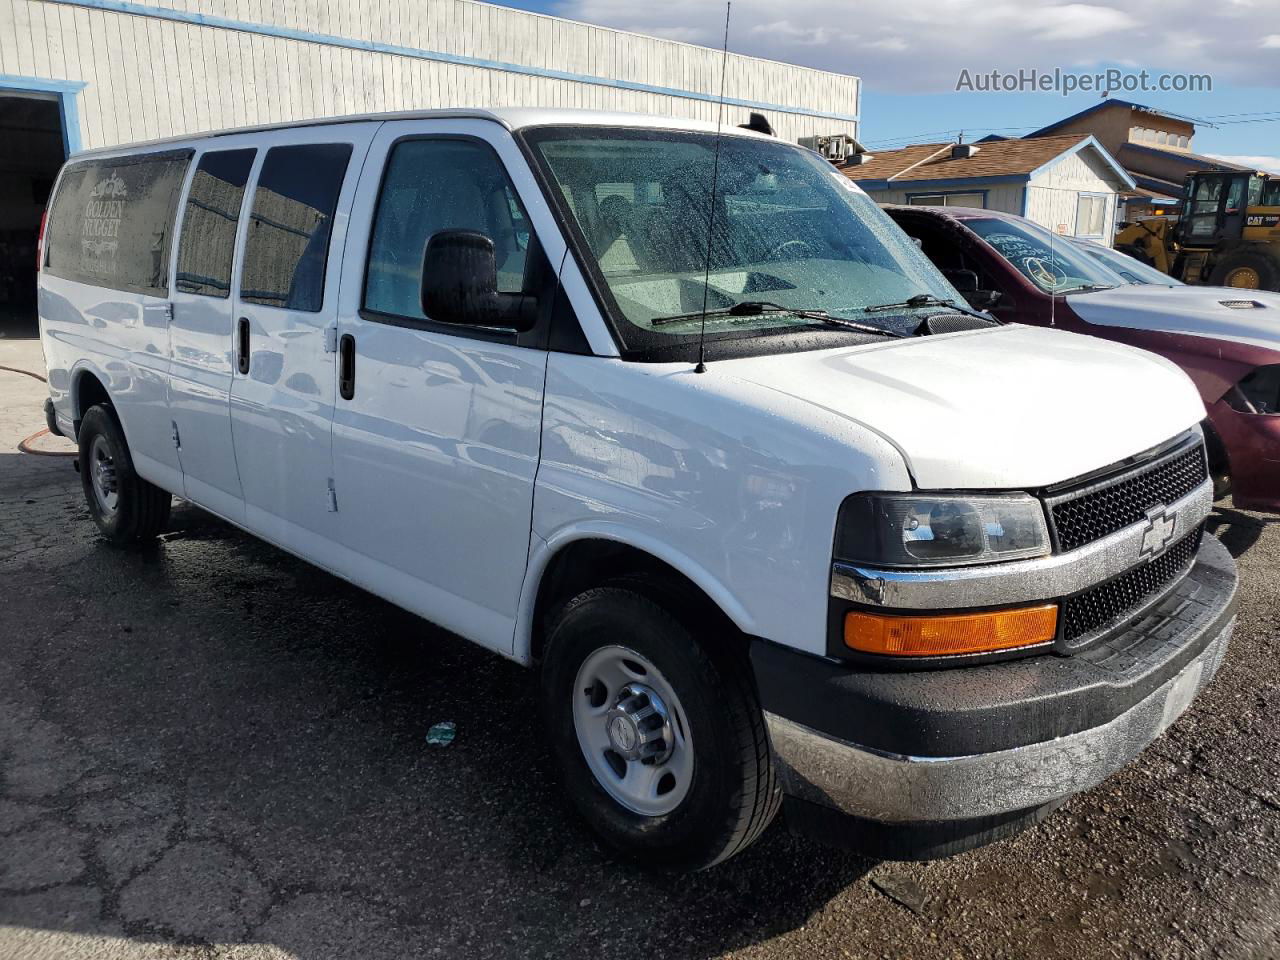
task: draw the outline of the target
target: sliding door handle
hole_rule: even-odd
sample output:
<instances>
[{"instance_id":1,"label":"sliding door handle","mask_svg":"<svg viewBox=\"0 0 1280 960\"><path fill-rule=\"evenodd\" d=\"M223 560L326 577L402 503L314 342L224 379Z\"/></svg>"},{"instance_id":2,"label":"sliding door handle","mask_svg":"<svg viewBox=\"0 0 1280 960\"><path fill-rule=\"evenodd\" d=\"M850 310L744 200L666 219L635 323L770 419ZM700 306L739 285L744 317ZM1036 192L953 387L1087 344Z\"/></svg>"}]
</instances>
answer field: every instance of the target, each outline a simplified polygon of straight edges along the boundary
<instances>
[{"instance_id":1,"label":"sliding door handle","mask_svg":"<svg viewBox=\"0 0 1280 960\"><path fill-rule=\"evenodd\" d=\"M351 334L343 334L339 341L339 391L342 398L350 401L354 396L355 382L355 340Z\"/></svg>"},{"instance_id":2,"label":"sliding door handle","mask_svg":"<svg viewBox=\"0 0 1280 960\"><path fill-rule=\"evenodd\" d=\"M242 317L238 319L237 330L237 368L240 374L247 375L250 369L250 323L248 318Z\"/></svg>"}]
</instances>

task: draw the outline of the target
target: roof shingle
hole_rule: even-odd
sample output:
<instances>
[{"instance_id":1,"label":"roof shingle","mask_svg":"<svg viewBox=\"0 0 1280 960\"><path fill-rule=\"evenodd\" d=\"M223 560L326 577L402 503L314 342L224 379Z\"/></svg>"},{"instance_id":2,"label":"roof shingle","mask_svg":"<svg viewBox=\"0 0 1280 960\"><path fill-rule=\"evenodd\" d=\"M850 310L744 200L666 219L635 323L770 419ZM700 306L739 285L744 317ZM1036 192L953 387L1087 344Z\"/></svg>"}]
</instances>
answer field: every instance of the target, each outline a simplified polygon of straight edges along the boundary
<instances>
[{"instance_id":1,"label":"roof shingle","mask_svg":"<svg viewBox=\"0 0 1280 960\"><path fill-rule=\"evenodd\" d=\"M944 179L981 178L1029 174L1087 139L1088 134L1071 134L1031 139L1017 139L986 142L978 145L978 152L969 158L953 159L951 153L952 143L922 144L884 152L870 151L874 158L865 164L840 168L844 174L855 181L870 180L890 180L897 182Z\"/></svg>"}]
</instances>

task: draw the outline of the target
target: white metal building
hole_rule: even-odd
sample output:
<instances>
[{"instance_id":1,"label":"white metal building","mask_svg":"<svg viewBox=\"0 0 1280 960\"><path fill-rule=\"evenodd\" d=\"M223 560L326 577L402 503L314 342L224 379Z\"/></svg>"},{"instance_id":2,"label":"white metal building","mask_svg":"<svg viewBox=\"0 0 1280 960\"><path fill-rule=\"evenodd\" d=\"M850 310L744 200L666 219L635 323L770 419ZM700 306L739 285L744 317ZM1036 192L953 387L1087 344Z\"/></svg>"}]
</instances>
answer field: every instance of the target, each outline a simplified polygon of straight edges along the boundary
<instances>
[{"instance_id":1,"label":"white metal building","mask_svg":"<svg viewBox=\"0 0 1280 960\"><path fill-rule=\"evenodd\" d=\"M721 53L717 50L578 23L469 0L300 0L287 4L255 0L0 0L0 318L17 299L34 295L34 235L54 172L68 151L223 128L355 113L457 106L552 106L653 113L716 121L720 89ZM861 84L856 77L730 54L725 74L725 123L745 123L751 110L763 112L783 139L838 134L857 137Z\"/></svg>"}]
</instances>

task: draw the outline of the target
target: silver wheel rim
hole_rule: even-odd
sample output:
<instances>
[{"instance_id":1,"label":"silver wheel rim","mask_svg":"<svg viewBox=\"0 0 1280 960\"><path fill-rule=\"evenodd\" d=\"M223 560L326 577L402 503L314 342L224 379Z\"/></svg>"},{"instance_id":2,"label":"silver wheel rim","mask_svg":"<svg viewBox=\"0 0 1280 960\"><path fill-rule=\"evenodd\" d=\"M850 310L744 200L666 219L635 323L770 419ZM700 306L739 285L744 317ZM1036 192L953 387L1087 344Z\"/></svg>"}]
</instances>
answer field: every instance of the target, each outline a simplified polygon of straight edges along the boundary
<instances>
[{"instance_id":1,"label":"silver wheel rim","mask_svg":"<svg viewBox=\"0 0 1280 960\"><path fill-rule=\"evenodd\" d=\"M674 689L658 669L643 656L628 648L612 645L595 650L580 666L573 691L573 720L579 744L589 768L599 784L618 803L635 814L653 817L669 814L685 799L693 778L694 756L688 722Z\"/></svg>"},{"instance_id":2,"label":"silver wheel rim","mask_svg":"<svg viewBox=\"0 0 1280 960\"><path fill-rule=\"evenodd\" d=\"M105 514L114 514L118 507L119 496L116 469L110 443L103 434L95 436L90 447L89 466L91 483L98 507Z\"/></svg>"}]
</instances>

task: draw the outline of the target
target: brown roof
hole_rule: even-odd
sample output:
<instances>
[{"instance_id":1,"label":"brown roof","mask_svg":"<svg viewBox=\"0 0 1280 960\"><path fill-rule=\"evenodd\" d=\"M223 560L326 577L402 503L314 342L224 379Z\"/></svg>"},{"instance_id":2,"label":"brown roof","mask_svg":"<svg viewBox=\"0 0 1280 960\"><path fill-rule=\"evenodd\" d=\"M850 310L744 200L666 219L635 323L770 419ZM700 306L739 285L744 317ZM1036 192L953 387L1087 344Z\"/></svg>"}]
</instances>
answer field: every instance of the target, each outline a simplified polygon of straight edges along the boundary
<instances>
[{"instance_id":1,"label":"brown roof","mask_svg":"<svg viewBox=\"0 0 1280 960\"><path fill-rule=\"evenodd\" d=\"M852 180L891 180L896 183L924 180L993 177L1029 174L1088 138L1084 133L1031 139L998 140L977 144L978 150L971 158L953 159L951 153L952 143L922 144L884 152L871 150L872 160L863 164L840 168Z\"/></svg>"}]
</instances>

